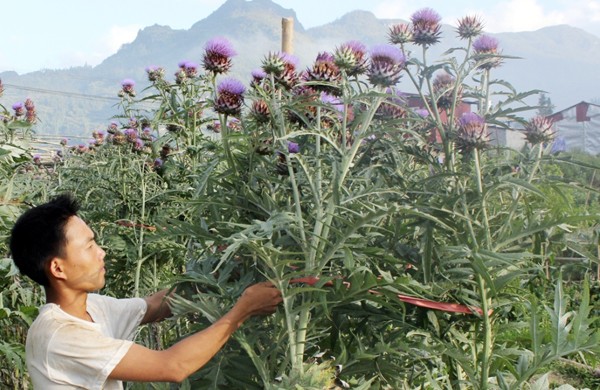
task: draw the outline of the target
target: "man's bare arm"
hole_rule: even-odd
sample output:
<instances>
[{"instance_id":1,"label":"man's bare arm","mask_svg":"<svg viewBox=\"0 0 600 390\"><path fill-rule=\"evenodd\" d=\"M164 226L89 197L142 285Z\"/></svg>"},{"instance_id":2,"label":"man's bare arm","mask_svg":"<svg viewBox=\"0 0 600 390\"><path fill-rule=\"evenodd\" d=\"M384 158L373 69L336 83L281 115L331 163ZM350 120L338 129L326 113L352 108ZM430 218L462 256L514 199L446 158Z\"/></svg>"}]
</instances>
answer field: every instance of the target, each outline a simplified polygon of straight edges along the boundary
<instances>
[{"instance_id":1,"label":"man's bare arm","mask_svg":"<svg viewBox=\"0 0 600 390\"><path fill-rule=\"evenodd\" d=\"M140 382L152 382L156 381L171 382L180 382L206 364L222 347L243 322L251 316L256 315L273 313L282 300L280 292L270 283L266 282L254 285L248 288L229 312L205 330L192 335L182 340L164 351L156 351L134 344L108 377L115 379Z\"/></svg>"}]
</instances>

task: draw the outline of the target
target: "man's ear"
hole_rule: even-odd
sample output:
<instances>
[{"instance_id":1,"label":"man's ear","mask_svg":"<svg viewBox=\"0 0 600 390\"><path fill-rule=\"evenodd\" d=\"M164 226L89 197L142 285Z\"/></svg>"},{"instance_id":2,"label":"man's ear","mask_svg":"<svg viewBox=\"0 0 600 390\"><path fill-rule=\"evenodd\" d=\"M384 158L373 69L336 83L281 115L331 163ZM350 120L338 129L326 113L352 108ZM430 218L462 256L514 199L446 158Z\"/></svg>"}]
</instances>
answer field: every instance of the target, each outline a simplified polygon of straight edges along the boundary
<instances>
[{"instance_id":1,"label":"man's ear","mask_svg":"<svg viewBox=\"0 0 600 390\"><path fill-rule=\"evenodd\" d=\"M49 277L50 276L56 279L63 280L67 279L67 277L64 271L64 260L59 257L55 257L50 260L48 268L49 273Z\"/></svg>"}]
</instances>

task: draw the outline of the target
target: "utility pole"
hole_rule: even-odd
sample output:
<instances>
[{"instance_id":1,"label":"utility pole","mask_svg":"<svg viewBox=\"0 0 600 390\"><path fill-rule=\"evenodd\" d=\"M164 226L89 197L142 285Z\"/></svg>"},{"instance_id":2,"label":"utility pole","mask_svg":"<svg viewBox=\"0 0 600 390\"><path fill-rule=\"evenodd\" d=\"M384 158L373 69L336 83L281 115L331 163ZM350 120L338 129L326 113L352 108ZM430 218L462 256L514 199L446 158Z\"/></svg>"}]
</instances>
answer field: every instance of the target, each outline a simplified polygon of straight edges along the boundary
<instances>
[{"instance_id":1,"label":"utility pole","mask_svg":"<svg viewBox=\"0 0 600 390\"><path fill-rule=\"evenodd\" d=\"M282 52L289 54L293 54L294 49L293 46L294 21L294 19L290 17L288 18L282 18Z\"/></svg>"}]
</instances>

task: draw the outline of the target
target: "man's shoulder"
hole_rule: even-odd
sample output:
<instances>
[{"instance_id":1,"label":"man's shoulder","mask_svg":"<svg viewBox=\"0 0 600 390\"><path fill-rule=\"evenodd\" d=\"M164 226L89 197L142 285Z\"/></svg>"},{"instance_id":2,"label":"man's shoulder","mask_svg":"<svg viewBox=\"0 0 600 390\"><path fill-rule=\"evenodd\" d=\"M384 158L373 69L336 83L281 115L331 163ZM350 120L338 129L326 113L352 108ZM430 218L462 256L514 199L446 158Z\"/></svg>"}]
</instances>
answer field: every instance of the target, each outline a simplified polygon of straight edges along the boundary
<instances>
[{"instance_id":1,"label":"man's shoulder","mask_svg":"<svg viewBox=\"0 0 600 390\"><path fill-rule=\"evenodd\" d=\"M29 333L48 333L55 332L57 328L63 327L72 324L85 324L85 322L76 318L60 309L59 305L53 304L46 304L40 308L39 313L29 329Z\"/></svg>"}]
</instances>

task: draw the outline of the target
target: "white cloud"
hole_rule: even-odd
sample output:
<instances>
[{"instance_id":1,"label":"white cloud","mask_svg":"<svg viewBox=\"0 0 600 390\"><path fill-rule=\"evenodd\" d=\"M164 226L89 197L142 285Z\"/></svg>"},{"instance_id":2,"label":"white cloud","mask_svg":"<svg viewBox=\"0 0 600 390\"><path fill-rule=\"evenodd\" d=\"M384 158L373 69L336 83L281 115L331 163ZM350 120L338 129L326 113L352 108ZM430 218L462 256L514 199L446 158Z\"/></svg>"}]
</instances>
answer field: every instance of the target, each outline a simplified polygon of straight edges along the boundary
<instances>
[{"instance_id":1,"label":"white cloud","mask_svg":"<svg viewBox=\"0 0 600 390\"><path fill-rule=\"evenodd\" d=\"M138 25L130 25L126 26L111 26L108 31L96 39L92 46L82 50L72 51L66 52L61 56L60 63L56 64L56 68L63 68L73 66L81 66L85 65L96 66L108 57L114 54L120 49L123 44L130 43L135 40L138 32L142 27Z\"/></svg>"},{"instance_id":2,"label":"white cloud","mask_svg":"<svg viewBox=\"0 0 600 390\"><path fill-rule=\"evenodd\" d=\"M535 30L547 26L568 23L564 13L559 11L546 11L542 5L536 0L511 0L502 2L496 4L488 15L485 16L486 24L486 30L492 32L506 32L529 31Z\"/></svg>"},{"instance_id":3,"label":"white cloud","mask_svg":"<svg viewBox=\"0 0 600 390\"><path fill-rule=\"evenodd\" d=\"M138 25L131 25L129 26L112 26L109 31L103 39L103 51L113 54L120 48L123 44L132 42L136 38L138 31L143 27Z\"/></svg>"},{"instance_id":4,"label":"white cloud","mask_svg":"<svg viewBox=\"0 0 600 390\"><path fill-rule=\"evenodd\" d=\"M402 1L395 0L383 0L373 8L373 12L377 18L388 19L403 19L408 20L410 16L416 9L414 6L412 7L406 4Z\"/></svg>"}]
</instances>

